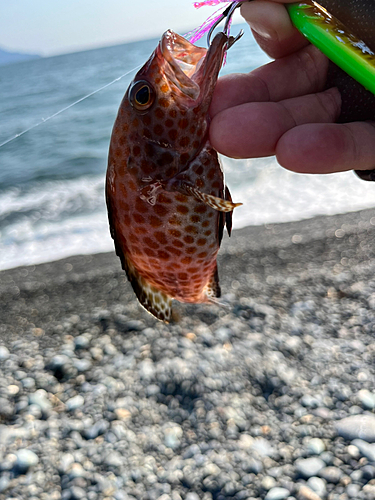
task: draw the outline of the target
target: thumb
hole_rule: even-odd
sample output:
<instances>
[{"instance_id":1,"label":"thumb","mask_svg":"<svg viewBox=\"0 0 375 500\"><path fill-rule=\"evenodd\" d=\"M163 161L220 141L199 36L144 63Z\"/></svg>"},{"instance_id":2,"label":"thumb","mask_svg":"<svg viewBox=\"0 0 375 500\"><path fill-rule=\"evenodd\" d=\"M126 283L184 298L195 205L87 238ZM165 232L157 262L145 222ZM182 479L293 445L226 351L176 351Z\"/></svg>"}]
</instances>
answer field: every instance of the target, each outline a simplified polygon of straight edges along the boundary
<instances>
[{"instance_id":1,"label":"thumb","mask_svg":"<svg viewBox=\"0 0 375 500\"><path fill-rule=\"evenodd\" d=\"M286 8L283 4L273 1L254 0L256 1L244 2L241 7L241 14L249 25L257 42L264 51L271 57L277 59L288 55L300 49L310 43L298 31L292 24Z\"/></svg>"}]
</instances>

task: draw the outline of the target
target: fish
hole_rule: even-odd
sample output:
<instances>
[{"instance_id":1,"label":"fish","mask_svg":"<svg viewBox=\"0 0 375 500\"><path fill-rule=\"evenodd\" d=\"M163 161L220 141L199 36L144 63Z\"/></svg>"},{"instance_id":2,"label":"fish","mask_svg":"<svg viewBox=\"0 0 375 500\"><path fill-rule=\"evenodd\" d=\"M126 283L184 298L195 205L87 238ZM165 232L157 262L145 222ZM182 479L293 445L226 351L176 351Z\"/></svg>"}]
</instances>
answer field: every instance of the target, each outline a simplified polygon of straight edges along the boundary
<instances>
[{"instance_id":1,"label":"fish","mask_svg":"<svg viewBox=\"0 0 375 500\"><path fill-rule=\"evenodd\" d=\"M375 96L337 66L330 61L326 86L327 88L336 87L339 89L342 99L341 112L338 121L344 123L354 121L375 120ZM375 53L375 4L374 0L318 0L318 3L324 7L328 12L339 20L347 29L361 40Z\"/></svg>"},{"instance_id":2,"label":"fish","mask_svg":"<svg viewBox=\"0 0 375 500\"><path fill-rule=\"evenodd\" d=\"M231 233L233 209L240 203L233 203L217 154L208 141L209 107L224 55L236 39L221 31L215 36L207 49L195 46L183 37L168 29L163 35L155 50L130 84L121 103L111 136L106 181L106 198L111 235L114 241L115 249L140 304L160 321L170 322L172 315L172 299L188 303L213 303L221 296L217 266L217 256L222 239L224 227Z\"/></svg>"}]
</instances>

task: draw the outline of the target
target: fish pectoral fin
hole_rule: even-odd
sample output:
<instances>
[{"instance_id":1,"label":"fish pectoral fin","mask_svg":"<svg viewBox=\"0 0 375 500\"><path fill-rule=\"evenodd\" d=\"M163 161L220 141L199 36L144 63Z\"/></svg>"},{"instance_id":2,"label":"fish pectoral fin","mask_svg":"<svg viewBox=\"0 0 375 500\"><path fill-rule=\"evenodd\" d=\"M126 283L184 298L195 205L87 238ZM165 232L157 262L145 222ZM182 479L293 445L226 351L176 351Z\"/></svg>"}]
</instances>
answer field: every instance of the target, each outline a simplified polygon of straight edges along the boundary
<instances>
[{"instance_id":1,"label":"fish pectoral fin","mask_svg":"<svg viewBox=\"0 0 375 500\"><path fill-rule=\"evenodd\" d=\"M188 192L200 201L204 202L204 203L212 208L221 212L232 212L237 206L241 206L243 203L234 203L228 199L224 199L211 195L201 192L197 187L186 186L186 191Z\"/></svg>"},{"instance_id":2,"label":"fish pectoral fin","mask_svg":"<svg viewBox=\"0 0 375 500\"><path fill-rule=\"evenodd\" d=\"M206 286L205 285L204 291L209 302L216 302L215 298L216 299L221 296L221 290L219 282L218 270L217 265L216 266L212 275L209 281Z\"/></svg>"}]
</instances>

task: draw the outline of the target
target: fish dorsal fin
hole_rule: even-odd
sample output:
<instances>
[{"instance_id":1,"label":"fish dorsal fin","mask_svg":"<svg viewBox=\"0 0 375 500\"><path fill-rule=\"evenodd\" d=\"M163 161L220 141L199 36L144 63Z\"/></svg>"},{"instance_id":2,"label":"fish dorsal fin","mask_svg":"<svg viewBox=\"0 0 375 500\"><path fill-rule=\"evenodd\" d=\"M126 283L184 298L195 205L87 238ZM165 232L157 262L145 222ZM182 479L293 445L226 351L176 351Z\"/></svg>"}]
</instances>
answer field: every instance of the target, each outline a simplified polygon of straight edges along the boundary
<instances>
[{"instance_id":1,"label":"fish dorsal fin","mask_svg":"<svg viewBox=\"0 0 375 500\"><path fill-rule=\"evenodd\" d=\"M198 189L196 187L186 186L186 190L191 194L197 199L203 202L207 205L221 212L232 212L237 206L241 206L243 203L234 203L230 200L221 198L211 195L202 192Z\"/></svg>"},{"instance_id":2,"label":"fish dorsal fin","mask_svg":"<svg viewBox=\"0 0 375 500\"><path fill-rule=\"evenodd\" d=\"M232 211L225 213L225 222L227 230L229 236L231 236L232 224L232 217L233 213ZM226 185L225 187L225 200L232 202L232 198L228 187Z\"/></svg>"},{"instance_id":3,"label":"fish dorsal fin","mask_svg":"<svg viewBox=\"0 0 375 500\"><path fill-rule=\"evenodd\" d=\"M211 301L220 297L221 295L221 289L219 283L219 278L217 264L210 279L206 286L205 285L204 291L206 295L208 300Z\"/></svg>"}]
</instances>

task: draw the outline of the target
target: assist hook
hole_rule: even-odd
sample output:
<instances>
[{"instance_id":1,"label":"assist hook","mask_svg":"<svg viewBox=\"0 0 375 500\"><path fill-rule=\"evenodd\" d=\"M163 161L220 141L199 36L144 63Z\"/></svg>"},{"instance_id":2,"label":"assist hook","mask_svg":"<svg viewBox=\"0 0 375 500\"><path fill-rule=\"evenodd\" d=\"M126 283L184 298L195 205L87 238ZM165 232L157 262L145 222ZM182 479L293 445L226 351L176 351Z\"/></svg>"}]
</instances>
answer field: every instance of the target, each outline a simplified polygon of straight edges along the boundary
<instances>
[{"instance_id":1,"label":"assist hook","mask_svg":"<svg viewBox=\"0 0 375 500\"><path fill-rule=\"evenodd\" d=\"M207 37L207 42L208 48L211 44L211 38L213 33L216 28L224 19L226 20L224 26L223 33L228 36L229 29L231 20L235 10L241 5L241 2L235 1L228 6L217 20L212 26L209 31ZM236 37L231 37L231 41L229 46L231 46L243 36L244 32L242 28Z\"/></svg>"}]
</instances>

